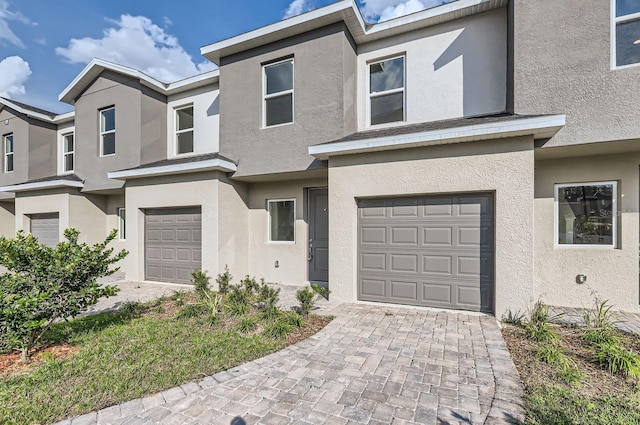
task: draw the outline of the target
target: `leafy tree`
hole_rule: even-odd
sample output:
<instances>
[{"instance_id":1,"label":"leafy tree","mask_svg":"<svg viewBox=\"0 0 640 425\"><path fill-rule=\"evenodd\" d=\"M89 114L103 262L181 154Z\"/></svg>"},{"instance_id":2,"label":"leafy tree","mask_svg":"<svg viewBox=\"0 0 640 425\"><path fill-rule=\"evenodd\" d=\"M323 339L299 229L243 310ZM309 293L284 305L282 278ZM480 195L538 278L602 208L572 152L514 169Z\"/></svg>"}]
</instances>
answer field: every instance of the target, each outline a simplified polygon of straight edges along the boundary
<instances>
[{"instance_id":1,"label":"leafy tree","mask_svg":"<svg viewBox=\"0 0 640 425\"><path fill-rule=\"evenodd\" d=\"M106 246L115 238L117 231L113 230L103 242L92 246L78 243L79 231L68 228L65 232L65 240L53 248L40 244L35 237L19 232L14 239L0 238L0 264L10 271L0 276L0 348L16 349L20 350L24 361L28 360L30 350L34 348L54 321L76 317L90 306L96 304L100 298L115 295L119 289L114 286L102 286L97 282L97 278L112 275L120 268L109 269L111 265L121 260L129 253L125 249L112 256L114 250Z\"/></svg>"}]
</instances>

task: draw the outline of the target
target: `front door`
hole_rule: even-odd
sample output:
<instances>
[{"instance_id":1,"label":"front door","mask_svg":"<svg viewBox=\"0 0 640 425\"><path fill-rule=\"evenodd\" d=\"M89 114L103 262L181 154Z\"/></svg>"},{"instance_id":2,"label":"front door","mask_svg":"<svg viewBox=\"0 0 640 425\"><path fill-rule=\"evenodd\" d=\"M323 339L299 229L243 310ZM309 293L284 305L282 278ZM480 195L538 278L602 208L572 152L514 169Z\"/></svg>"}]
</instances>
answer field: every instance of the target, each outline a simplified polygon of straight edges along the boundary
<instances>
[{"instance_id":1,"label":"front door","mask_svg":"<svg viewBox=\"0 0 640 425\"><path fill-rule=\"evenodd\" d=\"M308 190L309 214L309 244L308 249L309 271L309 282L316 283L321 286L328 287L328 188L314 188Z\"/></svg>"}]
</instances>

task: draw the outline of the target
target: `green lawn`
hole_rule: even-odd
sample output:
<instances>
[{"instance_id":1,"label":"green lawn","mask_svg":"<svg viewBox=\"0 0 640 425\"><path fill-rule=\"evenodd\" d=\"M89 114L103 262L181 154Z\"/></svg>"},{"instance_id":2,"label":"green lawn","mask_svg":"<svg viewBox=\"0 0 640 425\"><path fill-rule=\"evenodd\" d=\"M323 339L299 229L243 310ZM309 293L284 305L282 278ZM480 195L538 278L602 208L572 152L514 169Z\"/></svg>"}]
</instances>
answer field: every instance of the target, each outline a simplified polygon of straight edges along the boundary
<instances>
[{"instance_id":1,"label":"green lawn","mask_svg":"<svg viewBox=\"0 0 640 425\"><path fill-rule=\"evenodd\" d=\"M48 343L67 343L81 348L76 354L65 359L50 359L39 364L29 371L0 379L0 424L15 424L50 423L68 416L74 416L150 394L201 378L263 356L280 349L297 338L268 338L261 333L261 325L253 332L244 334L236 330L240 317L221 317L214 326L202 317L178 319L176 314L182 302L167 298L131 313L123 311L98 314L55 325L47 336ZM307 337L309 330L304 327L318 329L317 321L325 318L311 318L304 326L294 331ZM254 317L259 324L260 311L251 308L244 316Z\"/></svg>"}]
</instances>

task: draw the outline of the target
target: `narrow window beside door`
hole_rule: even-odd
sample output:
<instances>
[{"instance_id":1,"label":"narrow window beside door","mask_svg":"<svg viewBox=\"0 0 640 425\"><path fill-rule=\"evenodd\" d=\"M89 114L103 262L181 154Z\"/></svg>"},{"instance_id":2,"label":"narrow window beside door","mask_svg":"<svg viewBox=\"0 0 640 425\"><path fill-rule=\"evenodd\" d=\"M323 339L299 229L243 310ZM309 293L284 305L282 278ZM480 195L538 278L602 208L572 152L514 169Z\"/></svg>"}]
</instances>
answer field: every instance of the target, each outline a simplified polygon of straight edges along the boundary
<instances>
[{"instance_id":1,"label":"narrow window beside door","mask_svg":"<svg viewBox=\"0 0 640 425\"><path fill-rule=\"evenodd\" d=\"M291 199L292 200L272 200L268 201L269 224L269 241L274 242L295 242L295 200Z\"/></svg>"}]
</instances>

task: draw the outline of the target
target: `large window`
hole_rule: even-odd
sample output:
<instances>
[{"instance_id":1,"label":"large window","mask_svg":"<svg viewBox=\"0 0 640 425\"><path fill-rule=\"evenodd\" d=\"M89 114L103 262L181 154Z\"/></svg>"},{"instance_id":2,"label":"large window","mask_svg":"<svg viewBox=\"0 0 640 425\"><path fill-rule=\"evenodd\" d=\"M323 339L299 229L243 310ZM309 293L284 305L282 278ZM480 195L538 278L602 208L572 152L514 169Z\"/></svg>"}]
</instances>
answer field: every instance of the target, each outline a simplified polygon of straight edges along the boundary
<instances>
[{"instance_id":1,"label":"large window","mask_svg":"<svg viewBox=\"0 0 640 425\"><path fill-rule=\"evenodd\" d=\"M556 223L556 244L560 246L575 245L585 245L615 247L617 239L617 182L599 182L597 183L565 184L555 185Z\"/></svg>"},{"instance_id":2,"label":"large window","mask_svg":"<svg viewBox=\"0 0 640 425\"><path fill-rule=\"evenodd\" d=\"M125 208L118 208L117 210L119 222L119 226L118 231L120 241L121 240L125 240L126 238L126 223L125 219L126 215L126 211Z\"/></svg>"},{"instance_id":3,"label":"large window","mask_svg":"<svg viewBox=\"0 0 640 425\"><path fill-rule=\"evenodd\" d=\"M639 63L640 61L640 0L612 0L612 8L615 12L613 19L612 40L612 46L613 66L618 67Z\"/></svg>"},{"instance_id":4,"label":"large window","mask_svg":"<svg viewBox=\"0 0 640 425\"><path fill-rule=\"evenodd\" d=\"M401 121L405 121L405 58L403 56L375 62L369 64L369 105L370 125L374 125Z\"/></svg>"},{"instance_id":5,"label":"large window","mask_svg":"<svg viewBox=\"0 0 640 425\"><path fill-rule=\"evenodd\" d=\"M13 172L14 168L14 138L13 134L8 134L3 137L4 149L5 154L4 155L4 173Z\"/></svg>"},{"instance_id":6,"label":"large window","mask_svg":"<svg viewBox=\"0 0 640 425\"><path fill-rule=\"evenodd\" d=\"M268 201L269 224L269 240L275 242L295 242L295 200L291 199L292 200L272 200Z\"/></svg>"},{"instance_id":7,"label":"large window","mask_svg":"<svg viewBox=\"0 0 640 425\"><path fill-rule=\"evenodd\" d=\"M263 118L265 127L291 123L293 122L294 86L294 63L292 58L286 60L264 66L264 89Z\"/></svg>"},{"instance_id":8,"label":"large window","mask_svg":"<svg viewBox=\"0 0 640 425\"><path fill-rule=\"evenodd\" d=\"M115 141L116 134L115 133L116 129L115 116L115 107L110 107L100 111L100 152L101 156L114 155L116 150Z\"/></svg>"},{"instance_id":9,"label":"large window","mask_svg":"<svg viewBox=\"0 0 640 425\"><path fill-rule=\"evenodd\" d=\"M75 150L74 141L74 133L63 135L62 148L62 172L72 172L74 169L74 154Z\"/></svg>"},{"instance_id":10,"label":"large window","mask_svg":"<svg viewBox=\"0 0 640 425\"><path fill-rule=\"evenodd\" d=\"M187 106L177 109L176 110L176 135L175 139L176 147L176 154L194 153L194 110L193 106Z\"/></svg>"}]
</instances>

